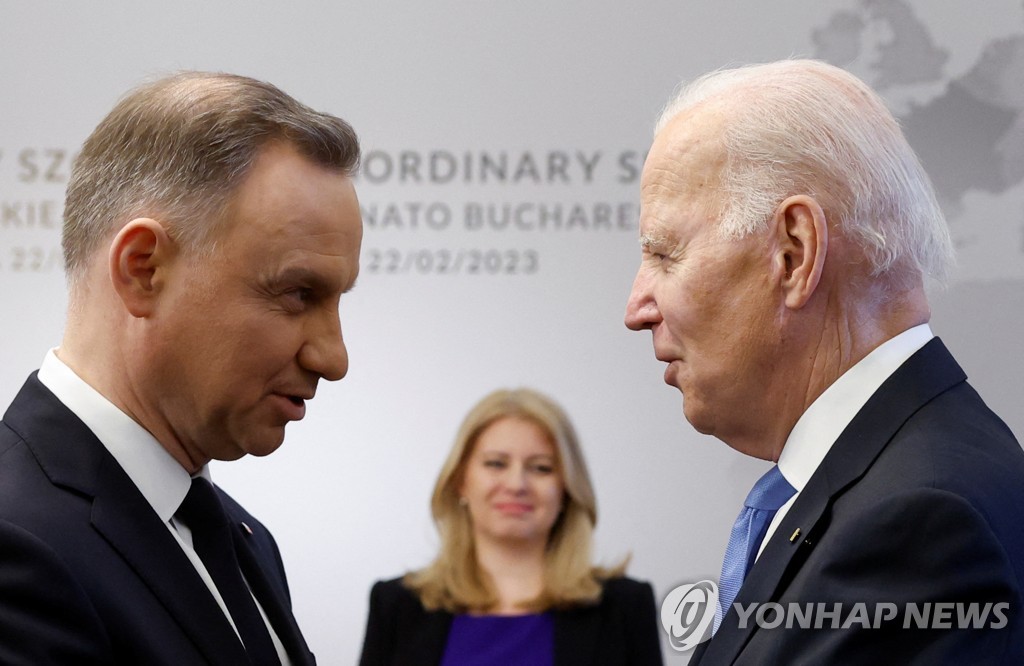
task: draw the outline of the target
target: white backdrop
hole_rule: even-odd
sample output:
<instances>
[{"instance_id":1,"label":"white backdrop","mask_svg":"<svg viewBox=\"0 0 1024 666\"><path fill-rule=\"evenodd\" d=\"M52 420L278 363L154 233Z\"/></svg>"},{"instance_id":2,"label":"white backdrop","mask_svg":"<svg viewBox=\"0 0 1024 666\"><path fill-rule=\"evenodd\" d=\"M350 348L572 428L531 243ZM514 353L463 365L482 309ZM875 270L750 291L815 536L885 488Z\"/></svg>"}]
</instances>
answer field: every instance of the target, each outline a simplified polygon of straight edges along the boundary
<instances>
[{"instance_id":1,"label":"white backdrop","mask_svg":"<svg viewBox=\"0 0 1024 666\"><path fill-rule=\"evenodd\" d=\"M1020 0L938 3L904 0L680 2L487 1L230 3L180 2L30 3L0 0L0 312L0 403L5 406L61 335L65 302L59 252L60 215L70 156L123 92L146 78L183 68L231 71L270 80L306 103L349 119L361 136L367 166L357 185L367 226L358 288L342 302L342 316L352 364L346 380L322 387L303 422L290 426L285 446L270 458L215 465L214 477L274 531L288 565L296 613L322 664L352 664L358 654L371 582L425 564L437 545L427 506L430 489L462 416L475 400L495 387L530 385L563 402L581 432L599 499L598 555L608 562L632 552L631 574L654 582L659 598L677 584L716 576L729 529L746 490L765 466L693 431L682 417L679 394L665 386L647 334L630 333L621 321L636 262L637 175L657 112L681 80L720 66L799 55L828 58L875 83L897 111L938 184L960 251L960 269L949 290L934 297L933 329L951 346L976 386L1019 436L1024 432L1020 329L1024 316L1024 8ZM687 660L666 650L671 664Z\"/></svg>"}]
</instances>

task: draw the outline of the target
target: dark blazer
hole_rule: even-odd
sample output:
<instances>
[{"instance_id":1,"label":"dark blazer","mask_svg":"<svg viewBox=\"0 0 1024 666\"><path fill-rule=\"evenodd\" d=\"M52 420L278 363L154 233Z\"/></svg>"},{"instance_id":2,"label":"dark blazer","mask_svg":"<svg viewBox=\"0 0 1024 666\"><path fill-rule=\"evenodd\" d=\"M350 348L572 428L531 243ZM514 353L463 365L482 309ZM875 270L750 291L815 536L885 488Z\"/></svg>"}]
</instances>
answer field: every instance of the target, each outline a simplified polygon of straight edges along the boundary
<instances>
[{"instance_id":1,"label":"dark blazer","mask_svg":"<svg viewBox=\"0 0 1024 666\"><path fill-rule=\"evenodd\" d=\"M764 549L735 599L745 608L752 602L807 603L843 604L838 628L760 628L752 620L741 630L737 612L731 608L715 638L696 649L691 665L763 664L1024 664L1024 452L1004 423L987 408L940 340L934 338L900 367L867 402L832 447ZM954 630L941 627L951 617L956 627L956 607L937 628L918 629L918 619L905 616L906 603L916 603L920 612L926 603L991 603L985 628ZM863 628L863 620L841 629L857 602L864 602L872 619L878 604L896 604L899 615L879 628ZM1003 622L993 610L999 603L1008 604Z\"/></svg>"},{"instance_id":2,"label":"dark blazer","mask_svg":"<svg viewBox=\"0 0 1024 666\"><path fill-rule=\"evenodd\" d=\"M554 666L656 666L662 664L653 592L650 584L626 578L615 578L605 582L599 604L554 612ZM437 666L442 658L453 616L445 611L427 611L414 593L404 587L400 578L376 583L371 590L369 615L360 666Z\"/></svg>"},{"instance_id":3,"label":"dark blazer","mask_svg":"<svg viewBox=\"0 0 1024 666\"><path fill-rule=\"evenodd\" d=\"M249 664L243 647L210 592L175 539L119 465L88 428L32 374L0 422L0 663L7 665L75 664L140 665ZM238 527L235 541L244 573L295 664L315 664L292 615L287 585L279 551L268 530L221 491L228 514ZM242 521L253 530L251 535L241 527Z\"/></svg>"}]
</instances>

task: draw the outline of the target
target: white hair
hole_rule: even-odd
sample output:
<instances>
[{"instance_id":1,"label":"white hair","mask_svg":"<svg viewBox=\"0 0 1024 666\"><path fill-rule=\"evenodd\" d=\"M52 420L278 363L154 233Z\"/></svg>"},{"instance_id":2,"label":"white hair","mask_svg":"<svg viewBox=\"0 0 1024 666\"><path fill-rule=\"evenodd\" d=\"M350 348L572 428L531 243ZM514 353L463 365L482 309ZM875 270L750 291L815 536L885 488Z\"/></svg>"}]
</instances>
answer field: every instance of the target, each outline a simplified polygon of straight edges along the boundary
<instances>
[{"instance_id":1,"label":"white hair","mask_svg":"<svg viewBox=\"0 0 1024 666\"><path fill-rule=\"evenodd\" d=\"M717 103L724 113L722 142L727 155L720 182L723 209L720 230L726 236L740 238L762 228L785 198L799 193L814 197L822 206L832 225L862 248L872 267L871 276L929 276L940 283L944 282L953 263L953 250L948 228L928 177L885 103L863 82L844 70L814 60L788 60L711 72L683 87L664 109L656 125L655 135L679 114L706 103Z\"/></svg>"}]
</instances>

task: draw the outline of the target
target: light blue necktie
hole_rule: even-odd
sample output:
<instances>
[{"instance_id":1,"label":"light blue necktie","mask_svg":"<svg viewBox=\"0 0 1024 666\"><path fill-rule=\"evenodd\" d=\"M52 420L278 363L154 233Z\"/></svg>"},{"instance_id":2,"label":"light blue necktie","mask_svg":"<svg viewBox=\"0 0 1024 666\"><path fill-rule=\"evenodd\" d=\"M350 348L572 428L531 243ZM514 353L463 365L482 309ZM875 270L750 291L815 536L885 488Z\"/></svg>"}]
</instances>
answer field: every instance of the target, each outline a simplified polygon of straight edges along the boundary
<instances>
[{"instance_id":1,"label":"light blue necktie","mask_svg":"<svg viewBox=\"0 0 1024 666\"><path fill-rule=\"evenodd\" d=\"M723 618L735 599L746 575L754 563L758 549L776 512L796 491L787 481L776 465L762 476L755 484L746 498L744 507L734 524L725 554L719 585L719 606L716 612L713 631L717 632Z\"/></svg>"}]
</instances>

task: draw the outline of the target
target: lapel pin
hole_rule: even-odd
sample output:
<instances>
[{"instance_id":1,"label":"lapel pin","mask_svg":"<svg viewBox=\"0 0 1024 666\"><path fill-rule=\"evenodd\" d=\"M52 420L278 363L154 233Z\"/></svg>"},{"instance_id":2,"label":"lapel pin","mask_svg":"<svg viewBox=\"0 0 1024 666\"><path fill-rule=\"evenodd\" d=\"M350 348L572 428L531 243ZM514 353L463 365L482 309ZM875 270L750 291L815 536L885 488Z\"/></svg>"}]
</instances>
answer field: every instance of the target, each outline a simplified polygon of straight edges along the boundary
<instances>
[{"instance_id":1,"label":"lapel pin","mask_svg":"<svg viewBox=\"0 0 1024 666\"><path fill-rule=\"evenodd\" d=\"M245 522L241 522L240 524L243 529L251 536L253 535L253 531Z\"/></svg>"},{"instance_id":2,"label":"lapel pin","mask_svg":"<svg viewBox=\"0 0 1024 666\"><path fill-rule=\"evenodd\" d=\"M789 539L790 543L794 543L800 535L801 533L801 529L797 528L793 533Z\"/></svg>"}]
</instances>

